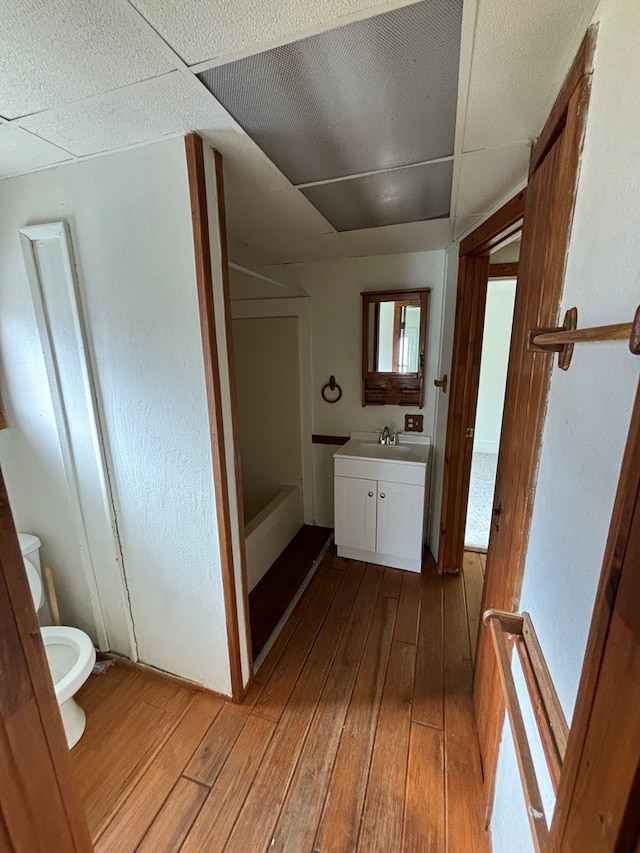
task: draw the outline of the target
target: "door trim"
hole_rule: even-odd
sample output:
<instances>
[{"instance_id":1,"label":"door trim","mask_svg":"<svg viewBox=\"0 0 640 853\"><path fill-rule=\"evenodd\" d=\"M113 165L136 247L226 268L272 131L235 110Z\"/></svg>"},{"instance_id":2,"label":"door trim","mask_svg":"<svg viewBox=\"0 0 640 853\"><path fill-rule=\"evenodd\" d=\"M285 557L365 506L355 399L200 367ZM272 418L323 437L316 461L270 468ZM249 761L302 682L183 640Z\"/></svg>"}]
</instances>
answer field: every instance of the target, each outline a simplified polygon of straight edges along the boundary
<instances>
[{"instance_id":1,"label":"door trim","mask_svg":"<svg viewBox=\"0 0 640 853\"><path fill-rule=\"evenodd\" d=\"M222 181L222 158L218 152L213 152L217 194L216 200L221 258L221 278L224 306L224 325L229 382L231 433L233 460L232 471L236 486L232 497L230 489L230 473L226 449L222 386L216 313L214 302L214 287L204 142L196 133L185 136L185 146L193 229L195 262L209 420L215 498L216 504L231 683L232 699L237 703L242 701L253 678L243 518L241 510L241 464L237 440L235 387L234 382L226 227ZM245 626L244 637L248 658L249 676L245 685L243 673L239 618L238 595L241 595ZM232 529L231 497L239 510L233 513L236 530ZM240 547L234 549L234 531Z\"/></svg>"},{"instance_id":2,"label":"door trim","mask_svg":"<svg viewBox=\"0 0 640 853\"><path fill-rule=\"evenodd\" d=\"M461 242L451 376L451 386L448 413L438 559L438 572L443 573L456 573L461 570L464 550L464 536L472 457L473 436L468 436L467 431L475 426L487 287L490 270L489 254L500 244L507 241L522 228L526 195L526 190L522 190Z\"/></svg>"}]
</instances>

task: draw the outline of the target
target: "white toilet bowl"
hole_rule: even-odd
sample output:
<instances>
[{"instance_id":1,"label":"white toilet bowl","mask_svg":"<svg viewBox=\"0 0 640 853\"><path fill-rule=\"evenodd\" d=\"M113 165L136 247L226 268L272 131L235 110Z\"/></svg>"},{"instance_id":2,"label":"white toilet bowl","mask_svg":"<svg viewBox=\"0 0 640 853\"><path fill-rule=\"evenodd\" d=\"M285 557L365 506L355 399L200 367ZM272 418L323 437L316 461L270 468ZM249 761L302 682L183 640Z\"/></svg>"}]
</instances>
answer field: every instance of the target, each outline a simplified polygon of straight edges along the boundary
<instances>
[{"instance_id":1,"label":"white toilet bowl","mask_svg":"<svg viewBox=\"0 0 640 853\"><path fill-rule=\"evenodd\" d=\"M69 748L73 747L79 740L85 729L86 719L84 712L75 701L74 696L90 675L96 660L96 654L90 637L78 628L61 626L41 627L41 633ZM44 594L40 572L39 554L40 542L37 537L27 534L18 534L24 560L24 564L36 611L40 611L44 603Z\"/></svg>"},{"instance_id":2,"label":"white toilet bowl","mask_svg":"<svg viewBox=\"0 0 640 853\"><path fill-rule=\"evenodd\" d=\"M72 627L61 626L41 627L41 632L65 731L69 749L77 743L84 731L86 723L85 713L74 699L74 695L87 679L92 670L96 660L96 653L91 640L83 631Z\"/></svg>"}]
</instances>

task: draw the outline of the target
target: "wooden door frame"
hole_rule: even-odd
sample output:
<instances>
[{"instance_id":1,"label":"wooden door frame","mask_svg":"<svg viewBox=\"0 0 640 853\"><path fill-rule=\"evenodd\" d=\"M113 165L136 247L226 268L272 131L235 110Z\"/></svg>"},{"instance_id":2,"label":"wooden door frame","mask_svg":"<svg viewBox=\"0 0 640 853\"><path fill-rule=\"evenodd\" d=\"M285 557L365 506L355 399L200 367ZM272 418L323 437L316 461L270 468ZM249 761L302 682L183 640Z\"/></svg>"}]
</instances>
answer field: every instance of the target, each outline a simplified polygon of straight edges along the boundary
<instances>
[{"instance_id":1,"label":"wooden door frame","mask_svg":"<svg viewBox=\"0 0 640 853\"><path fill-rule=\"evenodd\" d=\"M487 285L490 275L490 253L511 239L522 228L526 195L524 188L463 240L460 245L456 310L445 453L445 467L437 564L439 573L457 573L461 570L464 550L464 538L472 460L473 436L468 436L468 430L473 430L476 418L485 312Z\"/></svg>"},{"instance_id":2,"label":"wooden door frame","mask_svg":"<svg viewBox=\"0 0 640 853\"><path fill-rule=\"evenodd\" d=\"M225 434L218 339L214 301L214 285L204 143L198 133L185 136L185 144L192 218L197 285L209 419L215 498L216 504L232 695L233 702L241 703L253 679L253 659L251 643L244 523L242 511L242 475L238 436L229 273L222 161L220 152L213 150L217 197L218 234L221 256L220 272L222 281L224 310L224 329L229 380L231 429L234 452L233 463L236 492L240 566L234 557L228 462L225 450ZM237 581L239 575L244 616L244 635L249 663L249 678L245 685L242 670Z\"/></svg>"},{"instance_id":3,"label":"wooden door frame","mask_svg":"<svg viewBox=\"0 0 640 853\"><path fill-rule=\"evenodd\" d=\"M52 840L60 853L87 853L93 849L83 805L73 777L69 751L47 662L3 477L0 472L0 663L2 682L0 699L0 849L44 853L51 850Z\"/></svg>"}]
</instances>

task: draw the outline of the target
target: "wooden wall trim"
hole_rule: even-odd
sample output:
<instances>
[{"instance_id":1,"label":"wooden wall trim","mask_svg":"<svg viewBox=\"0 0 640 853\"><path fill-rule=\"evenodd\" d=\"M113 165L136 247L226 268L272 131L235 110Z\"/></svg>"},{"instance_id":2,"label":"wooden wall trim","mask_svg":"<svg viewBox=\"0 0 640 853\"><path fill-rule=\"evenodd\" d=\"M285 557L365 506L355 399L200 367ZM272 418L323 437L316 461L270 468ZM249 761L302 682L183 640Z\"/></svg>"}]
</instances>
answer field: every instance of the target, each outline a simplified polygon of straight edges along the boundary
<instances>
[{"instance_id":1,"label":"wooden wall trim","mask_svg":"<svg viewBox=\"0 0 640 853\"><path fill-rule=\"evenodd\" d=\"M508 279L517 278L519 262L512 262L510 263L492 263L489 267L489 280L502 279Z\"/></svg>"},{"instance_id":2,"label":"wooden wall trim","mask_svg":"<svg viewBox=\"0 0 640 853\"><path fill-rule=\"evenodd\" d=\"M476 415L489 265L489 256L463 255L460 260L451 375L451 384L445 452L445 474L443 486L438 557L438 572L443 573L456 573L461 570L464 550L464 534L467 512L473 444L473 427Z\"/></svg>"},{"instance_id":3,"label":"wooden wall trim","mask_svg":"<svg viewBox=\"0 0 640 853\"><path fill-rule=\"evenodd\" d=\"M238 532L239 536L241 593L243 602L245 637L249 666L249 679L243 688L242 699L253 681L253 660L250 621L245 532L243 506L243 483L241 457L239 448L238 407L235 374L235 360L233 344L233 333L226 214L223 168L223 158L219 151L214 150L218 205L218 218L220 237L224 303L225 307L225 325L230 393L232 431L234 438L234 467L238 513Z\"/></svg>"},{"instance_id":4,"label":"wooden wall trim","mask_svg":"<svg viewBox=\"0 0 640 853\"><path fill-rule=\"evenodd\" d=\"M350 440L348 436L325 435L321 434L312 434L312 443L322 445L344 445Z\"/></svg>"},{"instance_id":5,"label":"wooden wall trim","mask_svg":"<svg viewBox=\"0 0 640 853\"><path fill-rule=\"evenodd\" d=\"M226 460L219 363L213 292L213 280L203 141L197 134L190 134L185 139L185 143L194 243L194 250L207 399L208 403L215 498L217 515L222 577L231 681L232 697L235 702L243 701L243 685L233 549L229 501L229 490Z\"/></svg>"},{"instance_id":6,"label":"wooden wall trim","mask_svg":"<svg viewBox=\"0 0 640 853\"><path fill-rule=\"evenodd\" d=\"M603 801L613 796L624 798L628 795L621 787L616 790L605 790L606 763L616 760L615 774L622 786L625 775L622 765L625 759L616 758L616 744L628 761L638 762L639 753L630 749L632 739L617 714L615 721L602 715L602 709L595 706L614 613L619 604L618 597L628 590L622 586L623 575L637 573L638 543L640 536L640 385L639 381L617 489L584 661L551 830L550 850L570 851L587 847L573 846L584 825L589 827L594 839L600 833L609 834L614 830L612 816L616 811L619 829L623 829L623 802L611 803L603 810ZM637 720L637 701L638 682L627 677L609 686L608 707L612 712L619 700L633 708ZM594 755L588 751L588 740L596 732L601 742L608 738L606 748ZM640 635L640 608L636 607L627 621L628 630ZM607 814L607 821L599 822L598 814ZM629 545L635 536L635 554ZM576 791L579 785L582 791L578 799ZM597 846L597 849L615 849L611 847ZM636 726L635 743L639 740Z\"/></svg>"},{"instance_id":7,"label":"wooden wall trim","mask_svg":"<svg viewBox=\"0 0 640 853\"><path fill-rule=\"evenodd\" d=\"M467 255L482 255L489 254L492 250L521 229L525 206L526 188L518 193L507 202L496 212L478 226L474 231L461 241L459 252L460 256Z\"/></svg>"},{"instance_id":8,"label":"wooden wall trim","mask_svg":"<svg viewBox=\"0 0 640 853\"><path fill-rule=\"evenodd\" d=\"M3 478L0 473L0 669L3 675L0 696L0 848L18 851L44 851L52 849L67 852L88 853L93 849L82 803L73 776L70 757L47 662Z\"/></svg>"}]
</instances>

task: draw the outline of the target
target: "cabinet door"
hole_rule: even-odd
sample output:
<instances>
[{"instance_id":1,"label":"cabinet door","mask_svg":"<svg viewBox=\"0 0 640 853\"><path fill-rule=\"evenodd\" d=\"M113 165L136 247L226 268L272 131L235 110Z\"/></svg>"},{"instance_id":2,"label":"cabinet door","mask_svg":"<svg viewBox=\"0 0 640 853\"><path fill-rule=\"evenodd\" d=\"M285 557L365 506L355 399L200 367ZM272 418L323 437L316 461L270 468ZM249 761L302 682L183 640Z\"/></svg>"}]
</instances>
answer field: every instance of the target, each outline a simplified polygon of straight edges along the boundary
<instances>
[{"instance_id":1,"label":"cabinet door","mask_svg":"<svg viewBox=\"0 0 640 853\"><path fill-rule=\"evenodd\" d=\"M377 485L376 481L356 478L338 476L334 478L335 487L335 540L337 545L371 551L375 551L376 535L376 499Z\"/></svg>"},{"instance_id":2,"label":"cabinet door","mask_svg":"<svg viewBox=\"0 0 640 853\"><path fill-rule=\"evenodd\" d=\"M422 548L424 495L424 487L379 481L377 503L377 536L376 549L379 553L410 558L420 558Z\"/></svg>"}]
</instances>

